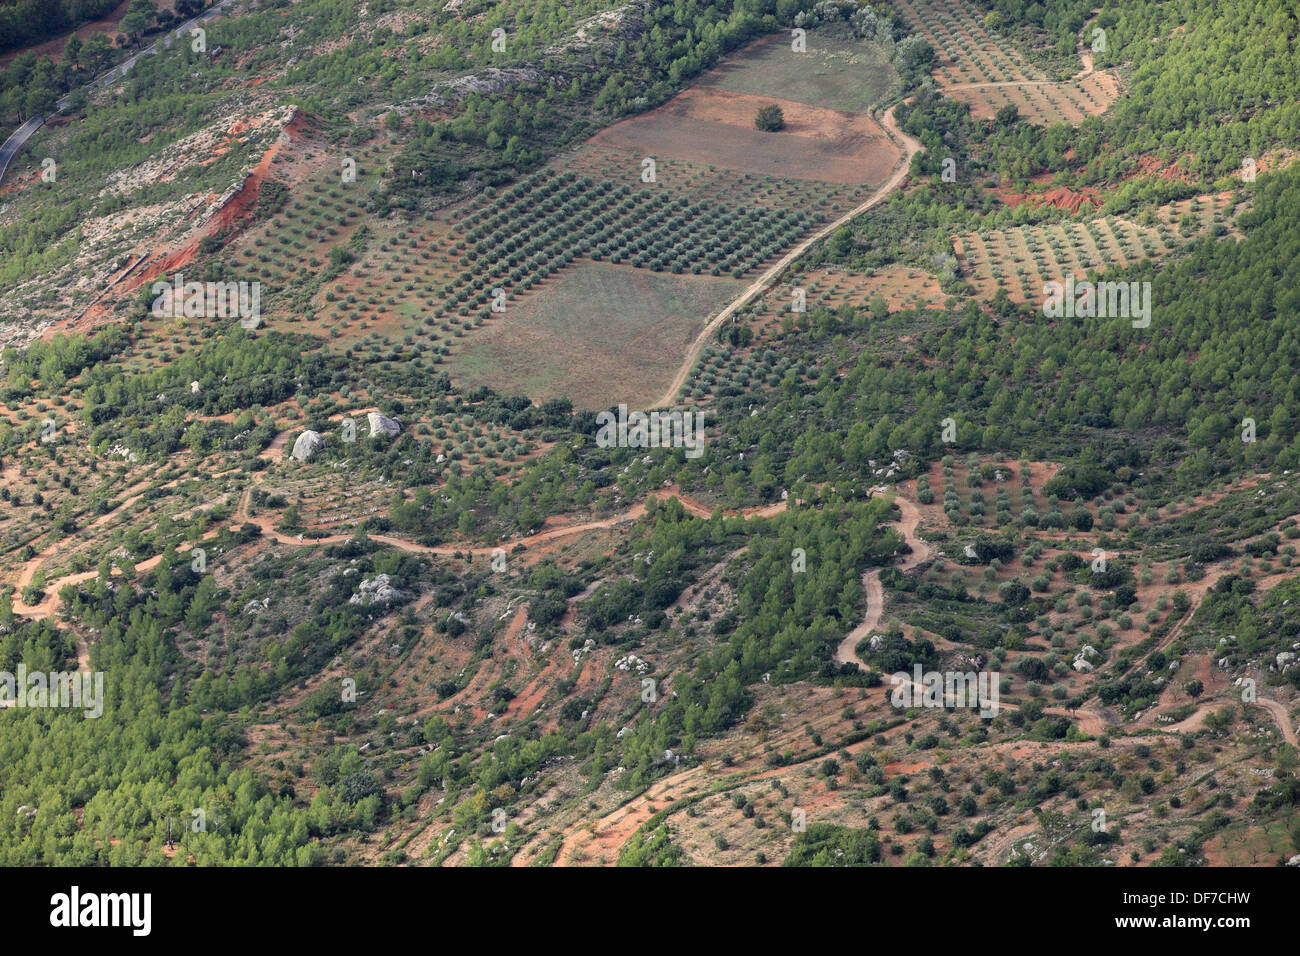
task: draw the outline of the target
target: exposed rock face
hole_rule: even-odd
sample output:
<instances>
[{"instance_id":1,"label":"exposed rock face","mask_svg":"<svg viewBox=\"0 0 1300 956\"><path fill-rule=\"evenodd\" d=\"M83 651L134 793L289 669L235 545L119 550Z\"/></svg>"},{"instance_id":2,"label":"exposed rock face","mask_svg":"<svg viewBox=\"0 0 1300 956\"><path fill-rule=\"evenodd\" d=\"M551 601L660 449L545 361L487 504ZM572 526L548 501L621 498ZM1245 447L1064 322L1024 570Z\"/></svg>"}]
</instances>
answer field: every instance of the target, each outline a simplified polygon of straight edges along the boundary
<instances>
[{"instance_id":1,"label":"exposed rock face","mask_svg":"<svg viewBox=\"0 0 1300 956\"><path fill-rule=\"evenodd\" d=\"M364 606L374 604L386 604L402 596L401 592L392 586L390 577L386 574L379 574L375 578L362 581L357 592L349 600L349 604L359 604Z\"/></svg>"},{"instance_id":2,"label":"exposed rock face","mask_svg":"<svg viewBox=\"0 0 1300 956\"><path fill-rule=\"evenodd\" d=\"M1075 670L1081 673L1092 671L1095 668L1091 661L1099 657L1099 653L1096 648L1089 644L1085 644L1076 654L1072 665Z\"/></svg>"},{"instance_id":3,"label":"exposed rock face","mask_svg":"<svg viewBox=\"0 0 1300 956\"><path fill-rule=\"evenodd\" d=\"M395 436L400 433L401 427L398 422L377 412L370 412L367 417L371 437L382 433L391 436Z\"/></svg>"},{"instance_id":4,"label":"exposed rock face","mask_svg":"<svg viewBox=\"0 0 1300 956\"><path fill-rule=\"evenodd\" d=\"M324 440L320 433L312 430L305 430L296 439L291 453L292 457L300 461L305 461L309 459L324 446Z\"/></svg>"},{"instance_id":5,"label":"exposed rock face","mask_svg":"<svg viewBox=\"0 0 1300 956\"><path fill-rule=\"evenodd\" d=\"M547 81L547 76L539 71L531 68L502 68L489 67L475 74L464 76L437 84L422 98L423 102L439 106L456 103L470 94L497 95L523 87L535 87ZM556 78L551 78L552 85L557 85Z\"/></svg>"},{"instance_id":6,"label":"exposed rock face","mask_svg":"<svg viewBox=\"0 0 1300 956\"><path fill-rule=\"evenodd\" d=\"M636 673L643 674L650 670L650 665L645 661L634 654L630 654L618 660L614 665L616 669L623 671L636 671Z\"/></svg>"}]
</instances>

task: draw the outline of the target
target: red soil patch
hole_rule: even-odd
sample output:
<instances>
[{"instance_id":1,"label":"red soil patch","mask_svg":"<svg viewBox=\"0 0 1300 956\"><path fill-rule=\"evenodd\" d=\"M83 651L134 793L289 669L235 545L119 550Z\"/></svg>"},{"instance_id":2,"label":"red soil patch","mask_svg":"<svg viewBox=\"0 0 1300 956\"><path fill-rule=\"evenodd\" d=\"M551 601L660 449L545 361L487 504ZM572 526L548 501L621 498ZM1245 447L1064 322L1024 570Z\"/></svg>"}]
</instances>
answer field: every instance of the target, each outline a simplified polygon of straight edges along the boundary
<instances>
[{"instance_id":1,"label":"red soil patch","mask_svg":"<svg viewBox=\"0 0 1300 956\"><path fill-rule=\"evenodd\" d=\"M209 220L199 233L186 242L149 263L137 273L123 280L113 291L115 298L120 299L161 276L179 271L197 259L202 240L225 230L236 230L256 206L262 182L266 179L271 165L283 147L309 130L308 122L304 113L296 109L281 134L247 176L239 188ZM109 315L110 305L102 300L89 307L79 320L68 323L54 323L41 336L47 339L57 332L69 333L88 332ZM238 120L231 128L232 136L245 129Z\"/></svg>"},{"instance_id":2,"label":"red soil patch","mask_svg":"<svg viewBox=\"0 0 1300 956\"><path fill-rule=\"evenodd\" d=\"M1017 193L1003 187L997 187L991 191L1004 203L1012 209L1026 201L1032 205L1052 205L1077 215L1085 202L1097 208L1102 204L1099 191L1094 187L1086 187L1081 190L1075 190L1068 187L1057 187L1041 193Z\"/></svg>"},{"instance_id":3,"label":"red soil patch","mask_svg":"<svg viewBox=\"0 0 1300 956\"><path fill-rule=\"evenodd\" d=\"M1188 182L1193 181L1193 177L1180 166L1180 160L1176 160L1168 165L1162 165L1160 158L1151 154L1141 158L1138 163L1138 171L1123 177L1124 181L1142 176L1156 176L1167 181L1178 179Z\"/></svg>"},{"instance_id":4,"label":"red soil patch","mask_svg":"<svg viewBox=\"0 0 1300 956\"><path fill-rule=\"evenodd\" d=\"M913 774L921 771L925 769L927 764L920 762L905 764L901 761L897 761L886 764L881 768L888 778L901 774Z\"/></svg>"},{"instance_id":5,"label":"red soil patch","mask_svg":"<svg viewBox=\"0 0 1300 956\"><path fill-rule=\"evenodd\" d=\"M1073 214L1078 213L1082 205L1086 202L1098 207L1102 204L1094 187L1086 187L1084 191L1078 191L1065 187L1058 187L1042 194L1042 201L1046 203L1068 211Z\"/></svg>"},{"instance_id":6,"label":"red soil patch","mask_svg":"<svg viewBox=\"0 0 1300 956\"><path fill-rule=\"evenodd\" d=\"M34 171L24 178L16 174L10 177L6 183L0 188L0 195L25 188L39 181L40 171Z\"/></svg>"}]
</instances>

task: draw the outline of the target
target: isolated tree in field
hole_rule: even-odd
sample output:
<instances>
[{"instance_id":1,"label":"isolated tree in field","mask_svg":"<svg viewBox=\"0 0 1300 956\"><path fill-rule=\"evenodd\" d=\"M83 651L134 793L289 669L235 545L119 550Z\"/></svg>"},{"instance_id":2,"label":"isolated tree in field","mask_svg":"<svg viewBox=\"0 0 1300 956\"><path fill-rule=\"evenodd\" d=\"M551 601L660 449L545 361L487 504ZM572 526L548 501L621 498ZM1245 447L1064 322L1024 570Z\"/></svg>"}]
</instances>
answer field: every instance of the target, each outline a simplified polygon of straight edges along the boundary
<instances>
[{"instance_id":1,"label":"isolated tree in field","mask_svg":"<svg viewBox=\"0 0 1300 956\"><path fill-rule=\"evenodd\" d=\"M1019 119L1019 113L1017 107L1011 104L1008 104L998 110L995 116L995 124L1000 127L1006 127L1015 124Z\"/></svg>"},{"instance_id":2,"label":"isolated tree in field","mask_svg":"<svg viewBox=\"0 0 1300 956\"><path fill-rule=\"evenodd\" d=\"M283 511L280 523L281 530L288 531L296 530L301 524L301 518L299 510L296 505L291 504Z\"/></svg>"},{"instance_id":3,"label":"isolated tree in field","mask_svg":"<svg viewBox=\"0 0 1300 956\"><path fill-rule=\"evenodd\" d=\"M779 131L785 127L783 112L779 106L773 104L759 107L755 119L755 128L762 131Z\"/></svg>"}]
</instances>

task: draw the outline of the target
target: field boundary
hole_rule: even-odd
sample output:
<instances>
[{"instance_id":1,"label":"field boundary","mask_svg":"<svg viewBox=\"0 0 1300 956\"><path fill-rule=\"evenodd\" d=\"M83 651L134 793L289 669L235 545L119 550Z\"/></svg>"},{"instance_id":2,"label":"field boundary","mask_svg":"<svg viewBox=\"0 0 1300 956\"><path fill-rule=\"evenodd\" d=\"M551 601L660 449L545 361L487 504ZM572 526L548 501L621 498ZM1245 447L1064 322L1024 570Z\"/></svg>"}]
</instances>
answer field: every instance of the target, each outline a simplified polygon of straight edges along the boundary
<instances>
[{"instance_id":1,"label":"field boundary","mask_svg":"<svg viewBox=\"0 0 1300 956\"><path fill-rule=\"evenodd\" d=\"M659 400L651 408L663 408L671 404L685 383L705 344L718 327L742 308L769 290L782 273L816 243L876 205L898 188L908 176L912 157L922 149L922 144L899 128L894 117L895 105L882 116L881 126L890 137L901 144L903 153L890 177L875 190L870 198L800 242L773 265L734 300L705 325L691 345L678 372Z\"/></svg>"}]
</instances>

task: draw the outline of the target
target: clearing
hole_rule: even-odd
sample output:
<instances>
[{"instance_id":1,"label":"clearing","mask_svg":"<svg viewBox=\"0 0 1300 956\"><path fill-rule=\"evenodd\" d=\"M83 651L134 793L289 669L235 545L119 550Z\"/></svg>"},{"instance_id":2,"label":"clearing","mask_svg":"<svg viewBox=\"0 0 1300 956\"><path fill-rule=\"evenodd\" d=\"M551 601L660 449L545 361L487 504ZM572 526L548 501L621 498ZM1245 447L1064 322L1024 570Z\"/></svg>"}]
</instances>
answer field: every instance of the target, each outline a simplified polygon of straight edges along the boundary
<instances>
[{"instance_id":1,"label":"clearing","mask_svg":"<svg viewBox=\"0 0 1300 956\"><path fill-rule=\"evenodd\" d=\"M521 390L538 401L565 395L579 408L602 408L624 401L632 408L647 407L681 364L699 328L699 316L709 314L738 293L745 283L730 278L689 277L583 260L567 270L562 281L545 283L536 293L511 306L505 320L484 326L453 358L450 373L459 386L487 385L505 394Z\"/></svg>"},{"instance_id":2,"label":"clearing","mask_svg":"<svg viewBox=\"0 0 1300 956\"><path fill-rule=\"evenodd\" d=\"M628 150L641 156L668 157L769 176L787 176L833 183L876 184L883 180L898 161L899 151L871 116L804 104L792 100L758 96L705 87L692 87L657 109L611 126L592 139L595 144ZM786 128L776 133L755 130L753 120L759 108L772 103L782 108Z\"/></svg>"}]
</instances>

